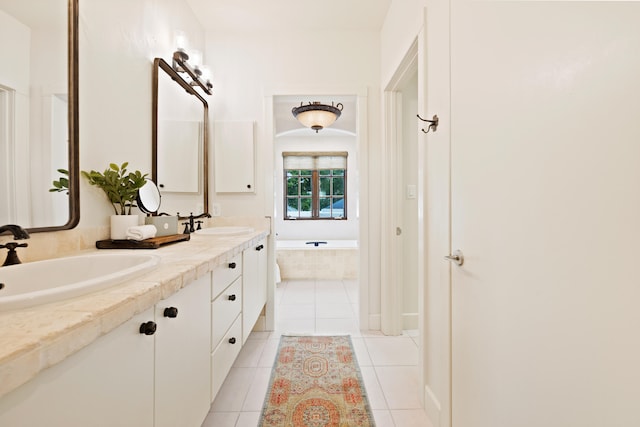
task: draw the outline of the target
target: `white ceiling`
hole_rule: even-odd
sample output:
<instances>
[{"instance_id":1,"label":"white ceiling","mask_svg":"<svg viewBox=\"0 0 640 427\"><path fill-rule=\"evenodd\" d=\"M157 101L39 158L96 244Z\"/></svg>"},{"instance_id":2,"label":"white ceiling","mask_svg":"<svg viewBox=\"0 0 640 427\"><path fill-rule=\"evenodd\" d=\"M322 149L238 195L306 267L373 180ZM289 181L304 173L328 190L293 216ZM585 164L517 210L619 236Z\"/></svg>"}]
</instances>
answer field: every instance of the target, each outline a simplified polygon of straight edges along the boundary
<instances>
[{"instance_id":1,"label":"white ceiling","mask_svg":"<svg viewBox=\"0 0 640 427\"><path fill-rule=\"evenodd\" d=\"M391 0L186 0L206 30L221 31L269 31L298 29L299 30L334 29L355 30L380 30Z\"/></svg>"}]
</instances>

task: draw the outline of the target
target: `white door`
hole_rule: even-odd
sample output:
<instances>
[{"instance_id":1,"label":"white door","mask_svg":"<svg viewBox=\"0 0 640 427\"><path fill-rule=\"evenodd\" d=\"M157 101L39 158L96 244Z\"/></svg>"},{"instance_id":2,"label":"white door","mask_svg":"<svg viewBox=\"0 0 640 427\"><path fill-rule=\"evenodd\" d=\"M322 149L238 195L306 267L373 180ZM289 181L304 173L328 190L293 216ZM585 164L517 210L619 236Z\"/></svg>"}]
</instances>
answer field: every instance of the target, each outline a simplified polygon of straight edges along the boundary
<instances>
[{"instance_id":1,"label":"white door","mask_svg":"<svg viewBox=\"0 0 640 427\"><path fill-rule=\"evenodd\" d=\"M463 267L452 266L452 425L456 427L556 427L640 426L639 398L640 370L640 122L640 7L639 3L588 2L454 2L451 24L452 86L452 156L451 169L452 249L461 249L466 257Z\"/></svg>"}]
</instances>

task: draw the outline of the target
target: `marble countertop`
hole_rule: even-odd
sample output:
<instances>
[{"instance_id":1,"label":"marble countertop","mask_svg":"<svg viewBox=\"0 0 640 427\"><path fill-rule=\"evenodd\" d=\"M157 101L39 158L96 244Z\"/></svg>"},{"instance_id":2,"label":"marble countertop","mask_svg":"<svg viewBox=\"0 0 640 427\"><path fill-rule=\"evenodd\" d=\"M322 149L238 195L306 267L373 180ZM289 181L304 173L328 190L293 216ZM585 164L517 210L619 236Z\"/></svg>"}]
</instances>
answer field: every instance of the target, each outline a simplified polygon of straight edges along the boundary
<instances>
[{"instance_id":1,"label":"marble countertop","mask_svg":"<svg viewBox=\"0 0 640 427\"><path fill-rule=\"evenodd\" d=\"M13 310L0 313L0 397L33 378L41 371L63 360L138 314L152 307L158 302L172 295L195 280L207 274L268 235L268 229L257 229L253 232L236 236L204 236L193 233L190 240L167 245L151 252L161 258L160 264L152 271L133 279L100 291L83 296L34 307ZM79 253L105 252L96 249ZM137 250L116 250L120 252L140 252Z\"/></svg>"}]
</instances>

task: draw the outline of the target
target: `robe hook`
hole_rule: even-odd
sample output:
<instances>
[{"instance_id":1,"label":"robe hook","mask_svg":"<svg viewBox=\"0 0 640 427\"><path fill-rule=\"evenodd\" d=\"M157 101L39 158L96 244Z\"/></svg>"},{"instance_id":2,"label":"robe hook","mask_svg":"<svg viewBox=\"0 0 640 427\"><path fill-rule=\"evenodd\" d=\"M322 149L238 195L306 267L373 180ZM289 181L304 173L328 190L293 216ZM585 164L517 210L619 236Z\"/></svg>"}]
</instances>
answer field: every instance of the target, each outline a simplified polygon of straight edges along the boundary
<instances>
[{"instance_id":1,"label":"robe hook","mask_svg":"<svg viewBox=\"0 0 640 427\"><path fill-rule=\"evenodd\" d=\"M429 133L429 131L433 129L434 133L437 129L437 127L439 123L439 119L437 115L433 116L432 120L422 119L418 113L416 117L422 121L430 123L426 131L423 127L422 131L425 133Z\"/></svg>"}]
</instances>

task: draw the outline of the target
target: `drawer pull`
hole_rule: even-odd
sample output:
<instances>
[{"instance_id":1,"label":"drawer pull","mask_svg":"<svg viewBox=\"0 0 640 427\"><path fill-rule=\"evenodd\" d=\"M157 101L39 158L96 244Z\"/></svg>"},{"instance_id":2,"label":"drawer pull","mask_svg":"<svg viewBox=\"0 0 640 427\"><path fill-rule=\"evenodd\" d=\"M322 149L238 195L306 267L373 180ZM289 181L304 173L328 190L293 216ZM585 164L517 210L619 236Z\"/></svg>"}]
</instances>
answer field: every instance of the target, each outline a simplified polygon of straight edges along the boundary
<instances>
[{"instance_id":1,"label":"drawer pull","mask_svg":"<svg viewBox=\"0 0 640 427\"><path fill-rule=\"evenodd\" d=\"M153 335L156 331L157 326L155 322L151 321L147 321L149 322L142 323L139 330L141 334L149 335Z\"/></svg>"},{"instance_id":2,"label":"drawer pull","mask_svg":"<svg viewBox=\"0 0 640 427\"><path fill-rule=\"evenodd\" d=\"M262 251L260 250L264 249L264 245L260 244L262 245L260 245L256 247L256 251Z\"/></svg>"},{"instance_id":3,"label":"drawer pull","mask_svg":"<svg viewBox=\"0 0 640 427\"><path fill-rule=\"evenodd\" d=\"M166 308L165 308L163 313L164 317L172 318L176 318L178 314L178 309L175 307L168 307Z\"/></svg>"},{"instance_id":4,"label":"drawer pull","mask_svg":"<svg viewBox=\"0 0 640 427\"><path fill-rule=\"evenodd\" d=\"M230 295L229 295L228 299L231 301L235 301L236 299L236 295L234 294Z\"/></svg>"},{"instance_id":5,"label":"drawer pull","mask_svg":"<svg viewBox=\"0 0 640 427\"><path fill-rule=\"evenodd\" d=\"M234 262L232 262L228 264L228 267L231 269L235 269L236 267L236 263Z\"/></svg>"},{"instance_id":6,"label":"drawer pull","mask_svg":"<svg viewBox=\"0 0 640 427\"><path fill-rule=\"evenodd\" d=\"M236 339L235 337L231 337L230 339L229 337L229 342L230 344L234 344L236 343Z\"/></svg>"}]
</instances>

